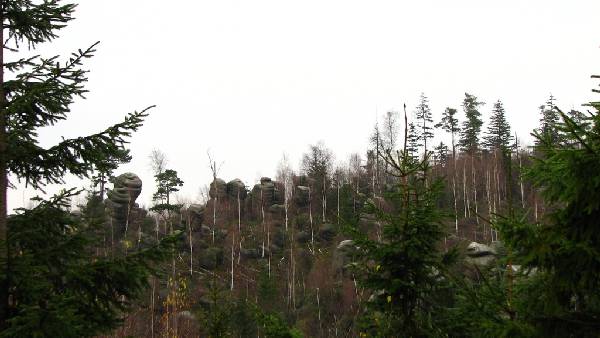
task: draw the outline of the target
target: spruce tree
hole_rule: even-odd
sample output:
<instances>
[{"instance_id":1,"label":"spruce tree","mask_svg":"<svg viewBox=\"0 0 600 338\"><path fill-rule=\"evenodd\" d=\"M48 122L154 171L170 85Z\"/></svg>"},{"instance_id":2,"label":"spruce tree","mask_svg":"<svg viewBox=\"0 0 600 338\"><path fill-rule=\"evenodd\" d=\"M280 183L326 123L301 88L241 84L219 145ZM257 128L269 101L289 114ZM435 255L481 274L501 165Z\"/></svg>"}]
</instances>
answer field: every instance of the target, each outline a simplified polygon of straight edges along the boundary
<instances>
[{"instance_id":1,"label":"spruce tree","mask_svg":"<svg viewBox=\"0 0 600 338\"><path fill-rule=\"evenodd\" d=\"M408 126L406 138L407 145L406 143L407 156L416 161L419 157L419 148L423 145L420 142L420 136L417 128L412 121Z\"/></svg>"},{"instance_id":2,"label":"spruce tree","mask_svg":"<svg viewBox=\"0 0 600 338\"><path fill-rule=\"evenodd\" d=\"M460 130L456 116L457 110L453 108L447 107L443 113L441 121L434 126L437 128L441 128L445 131L451 134L451 147L452 153L453 171L452 181L453 203L454 208L455 228L456 233L458 234L458 217L457 194L457 167L456 146L455 135L460 132Z\"/></svg>"},{"instance_id":3,"label":"spruce tree","mask_svg":"<svg viewBox=\"0 0 600 338\"><path fill-rule=\"evenodd\" d=\"M433 138L433 119L431 111L428 100L424 93L421 93L420 102L416 109L415 113L415 117L417 120L419 132L418 138L420 142L422 142L424 149L424 154L427 154L428 149L427 144L428 140Z\"/></svg>"},{"instance_id":4,"label":"spruce tree","mask_svg":"<svg viewBox=\"0 0 600 338\"><path fill-rule=\"evenodd\" d=\"M549 211L539 224L528 224L524 218L514 219L501 223L499 228L502 237L522 265L523 271L536 271L522 282L524 306L520 315L536 328L537 336L552 337L597 337L600 326L600 250L600 233L597 228L600 217L600 181L597 174L600 170L600 102L593 102L588 105L594 110L586 122L592 127L587 129L554 106L553 110L563 119L553 123L556 131L548 130L535 132L537 154L531 167L526 170L525 175L541 193ZM561 132L567 139L557 145L555 137L556 132Z\"/></svg>"},{"instance_id":5,"label":"spruce tree","mask_svg":"<svg viewBox=\"0 0 600 338\"><path fill-rule=\"evenodd\" d=\"M127 256L111 259L93 256L90 246L94 243L98 225L90 220L73 218L67 210L76 191L68 190L46 201L38 199L39 205L31 210L21 209L9 217L7 207L8 176L39 190L48 184L63 183L66 173L82 178L90 178L96 170L105 170L123 158L127 137L139 128L147 114L146 110L128 114L123 121L93 135L64 140L46 149L38 144L38 130L66 119L74 99L85 94L86 71L82 67L83 61L91 57L97 44L74 53L67 61L61 61L58 56L49 57L33 56L6 62L5 51L17 52L25 44L31 51L40 44L55 39L59 30L71 21L76 5L56 0L37 1L15 0L1 2L0 11L0 120L0 324L1 336L38 336L69 337L92 336L109 331L118 325L123 314L147 284L148 275L153 271L152 263L167 258L167 247L173 247L173 238L168 238L155 246ZM4 70L11 74L5 77Z\"/></svg>"},{"instance_id":6,"label":"spruce tree","mask_svg":"<svg viewBox=\"0 0 600 338\"><path fill-rule=\"evenodd\" d=\"M441 121L434 126L437 128L441 128L445 131L451 134L451 140L453 159L456 155L456 150L455 148L456 144L455 139L455 135L460 132L459 122L456 117L457 109L447 107L443 113Z\"/></svg>"},{"instance_id":7,"label":"spruce tree","mask_svg":"<svg viewBox=\"0 0 600 338\"><path fill-rule=\"evenodd\" d=\"M398 178L397 185L384 196L390 207L385 211L371 204L366 212L375 214L382 227L381 239L372 239L357 228L353 228L352 232L357 248L355 269L360 285L370 291L372 295L361 320L361 330L369 336L386 337L401 335L407 337L441 336L443 329L438 325L437 314L444 309L442 293L445 286L440 273L448 268L452 255L440 253L440 243L444 236L444 216L436 202L440 196L442 186L440 180L431 180L426 184L426 174L430 169L427 156L421 161L414 159L408 148L407 137L411 134L405 129L405 147L393 156L389 152L384 159L391 167L390 173Z\"/></svg>"},{"instance_id":8,"label":"spruce tree","mask_svg":"<svg viewBox=\"0 0 600 338\"><path fill-rule=\"evenodd\" d=\"M465 97L462 106L466 119L463 123L459 144L462 150L470 154L474 154L479 150L480 142L479 136L482 124L481 115L478 108L485 103L479 102L477 98L471 94L465 93Z\"/></svg>"},{"instance_id":9,"label":"spruce tree","mask_svg":"<svg viewBox=\"0 0 600 338\"><path fill-rule=\"evenodd\" d=\"M505 112L502 102L499 99L494 105L488 127L487 133L484 137L484 144L490 151L499 150L503 152L509 149L511 145L513 137L512 138L510 127L506 119Z\"/></svg>"},{"instance_id":10,"label":"spruce tree","mask_svg":"<svg viewBox=\"0 0 600 338\"><path fill-rule=\"evenodd\" d=\"M447 146L442 142L440 142L434 149L433 156L434 162L433 160L434 164L439 165L445 166L448 160L448 154L449 150Z\"/></svg>"},{"instance_id":11,"label":"spruce tree","mask_svg":"<svg viewBox=\"0 0 600 338\"><path fill-rule=\"evenodd\" d=\"M540 134L547 135L543 137L547 139L555 143L560 141L559 131L557 125L560 121L560 115L557 108L555 104L555 98L551 93L548 99L545 104L539 107L540 111L539 127L534 131ZM536 138L536 142L540 141Z\"/></svg>"}]
</instances>

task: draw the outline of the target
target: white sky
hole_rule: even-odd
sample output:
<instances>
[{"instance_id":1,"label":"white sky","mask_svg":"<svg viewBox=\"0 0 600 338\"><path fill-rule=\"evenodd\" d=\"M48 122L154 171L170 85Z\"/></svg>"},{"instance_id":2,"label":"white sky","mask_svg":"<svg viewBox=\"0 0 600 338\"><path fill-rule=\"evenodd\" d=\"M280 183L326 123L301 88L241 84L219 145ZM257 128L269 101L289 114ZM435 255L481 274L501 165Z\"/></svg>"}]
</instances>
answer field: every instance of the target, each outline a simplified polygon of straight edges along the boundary
<instances>
[{"instance_id":1,"label":"white sky","mask_svg":"<svg viewBox=\"0 0 600 338\"><path fill-rule=\"evenodd\" d=\"M101 40L96 56L88 61L89 77L87 100L77 100L67 121L41 131L41 144L52 145L63 137L86 136L122 119L126 113L156 104L144 126L131 138L132 162L119 169L116 174L132 170L144 180L144 192L137 202L149 206L154 185L147 158L152 148L159 148L168 155L170 168L178 171L185 184L181 194L195 199L201 186L211 181L207 155L208 148L222 164L221 177L227 180L238 177L251 186L259 176L275 176L276 167L285 151L296 166L307 146L321 140L335 152L337 160L345 161L351 152L365 153L377 111L400 110L404 102L411 113L422 91L428 96L436 121L446 105L459 109L466 90L487 103L482 109L486 119L494 100L503 99L512 128L524 138L537 123L539 107L552 92L565 110L595 98L589 90L597 85L588 76L600 72L600 1L492 1L342 1L226 0L210 1L84 0L75 13L76 20L60 33L61 38L35 51L43 55L67 54ZM20 189L9 193L9 208L20 206L36 192ZM84 184L73 180L70 185Z\"/></svg>"}]
</instances>

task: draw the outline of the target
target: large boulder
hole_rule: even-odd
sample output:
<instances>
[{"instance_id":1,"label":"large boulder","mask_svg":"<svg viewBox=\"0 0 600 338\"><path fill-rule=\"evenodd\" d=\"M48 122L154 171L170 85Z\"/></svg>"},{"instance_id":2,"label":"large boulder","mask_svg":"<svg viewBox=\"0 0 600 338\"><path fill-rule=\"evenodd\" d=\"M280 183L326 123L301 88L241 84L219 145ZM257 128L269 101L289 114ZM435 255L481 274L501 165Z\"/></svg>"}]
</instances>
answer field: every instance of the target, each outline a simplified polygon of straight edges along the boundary
<instances>
[{"instance_id":1,"label":"large boulder","mask_svg":"<svg viewBox=\"0 0 600 338\"><path fill-rule=\"evenodd\" d=\"M118 176L113 180L113 189L108 191L105 205L108 213L112 219L113 226L120 231L126 230L126 224L131 224L132 216L136 214L139 208L135 202L135 201L140 194L142 189L142 181L135 173L125 173Z\"/></svg>"},{"instance_id":2,"label":"large boulder","mask_svg":"<svg viewBox=\"0 0 600 338\"><path fill-rule=\"evenodd\" d=\"M346 271L346 267L352 262L353 255L357 252L357 248L353 240L342 240L335 248L332 261L333 269L336 274L342 274Z\"/></svg>"},{"instance_id":3,"label":"large boulder","mask_svg":"<svg viewBox=\"0 0 600 338\"><path fill-rule=\"evenodd\" d=\"M248 249L244 248L240 250L240 253L243 258L250 259L257 259L261 257L261 250L258 248L254 248Z\"/></svg>"},{"instance_id":4,"label":"large boulder","mask_svg":"<svg viewBox=\"0 0 600 338\"><path fill-rule=\"evenodd\" d=\"M310 241L311 240L311 236L310 232L305 231L301 231L296 234L296 241L300 243L306 243Z\"/></svg>"},{"instance_id":5,"label":"large boulder","mask_svg":"<svg viewBox=\"0 0 600 338\"><path fill-rule=\"evenodd\" d=\"M232 199L236 200L239 196L240 200L244 200L246 198L247 192L245 185L239 178L237 178L228 182L226 186L227 195Z\"/></svg>"},{"instance_id":6,"label":"large boulder","mask_svg":"<svg viewBox=\"0 0 600 338\"><path fill-rule=\"evenodd\" d=\"M335 236L337 232L337 231L334 225L325 223L327 224L322 225L318 233L319 240L320 239L326 241L332 241Z\"/></svg>"},{"instance_id":7,"label":"large boulder","mask_svg":"<svg viewBox=\"0 0 600 338\"><path fill-rule=\"evenodd\" d=\"M256 211L260 210L261 206L265 208L268 212L269 207L275 204L283 204L283 195L281 192L280 183L272 181L269 177L262 177L259 183L254 185L250 193L247 206L251 207L252 209Z\"/></svg>"},{"instance_id":8,"label":"large boulder","mask_svg":"<svg viewBox=\"0 0 600 338\"><path fill-rule=\"evenodd\" d=\"M297 186L295 190L294 200L295 204L299 207L303 207L308 205L309 203L309 187L305 186Z\"/></svg>"},{"instance_id":9,"label":"large boulder","mask_svg":"<svg viewBox=\"0 0 600 338\"><path fill-rule=\"evenodd\" d=\"M192 226L193 225L201 225L204 220L205 210L205 206L200 204L191 204L188 208L188 212L190 213Z\"/></svg>"},{"instance_id":10,"label":"large boulder","mask_svg":"<svg viewBox=\"0 0 600 338\"><path fill-rule=\"evenodd\" d=\"M209 270L213 270L222 264L224 256L223 251L221 248L214 247L210 247L200 252L199 263L202 268Z\"/></svg>"},{"instance_id":11,"label":"large boulder","mask_svg":"<svg viewBox=\"0 0 600 338\"><path fill-rule=\"evenodd\" d=\"M269 212L275 216L284 216L285 214L285 206L281 204L274 204L269 207Z\"/></svg>"},{"instance_id":12,"label":"large boulder","mask_svg":"<svg viewBox=\"0 0 600 338\"><path fill-rule=\"evenodd\" d=\"M209 196L213 199L215 198L222 199L226 196L227 190L227 185L224 180L217 178L210 183Z\"/></svg>"},{"instance_id":13,"label":"large boulder","mask_svg":"<svg viewBox=\"0 0 600 338\"><path fill-rule=\"evenodd\" d=\"M486 266L496 259L497 251L490 246L480 243L475 242L471 242L467 247L466 252L466 262L479 266Z\"/></svg>"}]
</instances>

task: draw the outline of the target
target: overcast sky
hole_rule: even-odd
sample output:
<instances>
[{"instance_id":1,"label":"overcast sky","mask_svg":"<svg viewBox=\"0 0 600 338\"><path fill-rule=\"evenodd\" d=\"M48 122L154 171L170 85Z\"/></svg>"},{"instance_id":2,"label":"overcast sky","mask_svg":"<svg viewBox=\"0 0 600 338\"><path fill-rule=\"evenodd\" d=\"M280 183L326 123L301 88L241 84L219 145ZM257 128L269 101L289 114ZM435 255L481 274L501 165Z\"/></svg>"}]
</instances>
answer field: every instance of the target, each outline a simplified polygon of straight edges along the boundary
<instances>
[{"instance_id":1,"label":"overcast sky","mask_svg":"<svg viewBox=\"0 0 600 338\"><path fill-rule=\"evenodd\" d=\"M600 72L600 1L457 1L351 1L220 0L216 1L84 0L75 11L76 20L60 33L59 39L36 50L43 55L67 54L101 40L96 56L85 65L90 70L87 99L75 102L69 120L41 131L41 144L50 146L62 138L88 135L121 120L126 113L156 104L142 129L131 138L132 162L119 169L116 174L128 171L138 174L144 182L144 191L138 202L149 207L154 186L147 155L156 147L168 155L169 165L186 182L181 194L195 200L200 187L211 181L207 150L222 164L220 176L226 180L238 177L251 187L260 176L273 176L284 151L296 168L308 145L321 140L335 152L337 161L345 161L351 152L365 153L377 113L401 109L404 102L412 112L422 91L428 96L436 121L446 106L459 108L466 91L486 102L482 109L486 118L495 100L503 100L512 128L524 139L536 125L540 107L551 92L565 110L597 98L589 90L597 85L588 76ZM9 193L9 208L20 206L37 193L19 188ZM86 183L69 180L71 186Z\"/></svg>"}]
</instances>

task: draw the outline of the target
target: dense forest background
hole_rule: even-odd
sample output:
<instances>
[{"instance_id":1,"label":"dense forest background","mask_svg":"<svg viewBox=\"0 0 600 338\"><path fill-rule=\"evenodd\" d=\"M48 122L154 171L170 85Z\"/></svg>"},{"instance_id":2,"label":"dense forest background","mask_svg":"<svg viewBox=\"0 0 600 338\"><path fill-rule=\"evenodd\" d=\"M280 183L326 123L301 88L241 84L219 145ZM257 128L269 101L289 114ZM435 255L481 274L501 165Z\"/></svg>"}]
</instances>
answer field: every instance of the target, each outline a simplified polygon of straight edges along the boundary
<instances>
[{"instance_id":1,"label":"dense forest background","mask_svg":"<svg viewBox=\"0 0 600 338\"><path fill-rule=\"evenodd\" d=\"M597 337L600 324L600 238L596 229L600 215L600 102L588 103L588 111L560 110L551 94L539 108L539 124L532 132L536 144L523 148L512 131L501 99L486 105L473 93L465 93L460 107L446 107L440 120L434 120L426 93L421 94L418 105L383 114L371 128L370 147L363 152L351 155L344 164L335 160L335 153L323 143L309 144L296 171L284 155L274 178L264 177L257 182L244 182L234 177L220 177L221 163L209 156L212 177L202 201L181 203L176 194L185 185L167 154L157 149L148 155L156 185L150 209L135 203L143 188L142 179L134 173L119 173L119 166L132 160L126 142L143 124L154 107L128 114L123 121L92 135L62 141L48 149L38 145L38 130L66 119L74 99L85 95L83 62L94 54L96 45L73 53L67 61L37 56L6 62L3 54L49 41L71 20L75 5L51 0L38 3L25 0L0 2L1 16L0 129L0 337L48 336L57 337L103 336L135 337L302 337ZM66 189L50 199L35 198L29 207L8 213L7 192L15 179L42 191L50 184L62 184L69 173L90 182L85 190ZM450 143L432 142L441 133ZM76 207L71 206L78 196L85 196Z\"/></svg>"}]
</instances>

